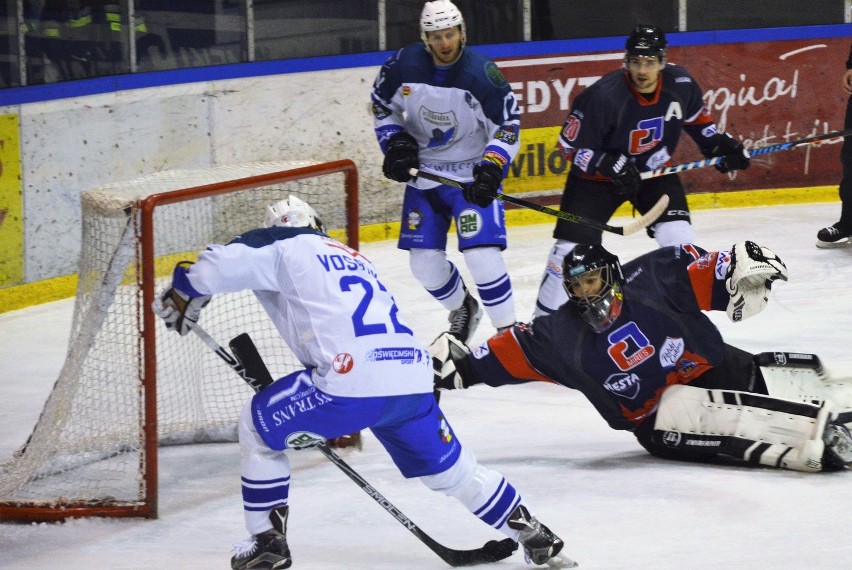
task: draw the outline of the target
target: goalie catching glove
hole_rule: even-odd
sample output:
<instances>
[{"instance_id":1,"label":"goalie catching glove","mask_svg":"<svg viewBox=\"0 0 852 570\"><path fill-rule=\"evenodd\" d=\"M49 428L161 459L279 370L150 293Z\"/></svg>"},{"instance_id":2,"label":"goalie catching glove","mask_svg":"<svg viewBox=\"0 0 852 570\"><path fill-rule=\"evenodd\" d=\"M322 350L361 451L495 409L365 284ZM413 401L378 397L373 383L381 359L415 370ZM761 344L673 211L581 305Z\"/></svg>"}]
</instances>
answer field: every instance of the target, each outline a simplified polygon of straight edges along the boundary
<instances>
[{"instance_id":1,"label":"goalie catching glove","mask_svg":"<svg viewBox=\"0 0 852 570\"><path fill-rule=\"evenodd\" d=\"M188 270L192 263L188 261L181 261L176 265L173 273L172 286L166 289L159 298L153 302L152 309L165 323L167 329L176 331L182 336L187 335L199 318L201 311L210 301L211 295L191 296L179 290L176 286L185 289L193 290L186 275Z\"/></svg>"},{"instance_id":2,"label":"goalie catching glove","mask_svg":"<svg viewBox=\"0 0 852 570\"><path fill-rule=\"evenodd\" d=\"M438 336L429 347L429 352L432 358L434 377L434 385L436 389L443 390L463 389L467 388L463 376L463 371L467 369L466 357L471 353L468 347L453 335L445 332Z\"/></svg>"},{"instance_id":3,"label":"goalie catching glove","mask_svg":"<svg viewBox=\"0 0 852 570\"><path fill-rule=\"evenodd\" d=\"M726 312L731 321L738 322L758 313L764 309L768 301L772 283L779 279L786 281L788 277L787 267L774 252L751 241L744 241L734 245L731 252L731 259L725 279L725 284L730 297Z\"/></svg>"}]
</instances>

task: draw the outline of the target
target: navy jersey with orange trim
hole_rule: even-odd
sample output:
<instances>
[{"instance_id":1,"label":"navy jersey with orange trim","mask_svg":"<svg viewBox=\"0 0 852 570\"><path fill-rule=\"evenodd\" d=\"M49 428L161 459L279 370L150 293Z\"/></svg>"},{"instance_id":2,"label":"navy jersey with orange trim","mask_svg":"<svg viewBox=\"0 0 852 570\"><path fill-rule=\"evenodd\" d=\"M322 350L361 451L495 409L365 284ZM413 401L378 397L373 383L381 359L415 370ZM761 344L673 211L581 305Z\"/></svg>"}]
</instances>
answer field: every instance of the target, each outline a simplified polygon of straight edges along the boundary
<instances>
[{"instance_id":1,"label":"navy jersey with orange trim","mask_svg":"<svg viewBox=\"0 0 852 570\"><path fill-rule=\"evenodd\" d=\"M474 348L462 370L466 380L496 386L534 381L549 381L582 391L612 428L631 430L656 409L662 390L670 385L689 382L722 362L726 346L718 330L703 311L726 309L729 298L724 281L730 261L729 252L707 252L694 245L663 247L623 265L625 283L622 313L608 330L596 335L570 304L563 305L556 313L536 318L531 324L519 324L493 337L480 347Z\"/></svg>"},{"instance_id":2,"label":"navy jersey with orange trim","mask_svg":"<svg viewBox=\"0 0 852 570\"><path fill-rule=\"evenodd\" d=\"M604 180L609 180L595 173L603 155L609 152L618 152L632 158L640 171L650 171L670 164L682 132L686 132L695 140L702 152L709 152L713 146L711 139L716 133L716 125L703 102L701 89L693 77L682 67L668 63L661 72L656 91L647 98L634 90L626 70L618 70L609 73L584 90L576 97L558 139L568 157L573 157L572 175Z\"/></svg>"}]
</instances>

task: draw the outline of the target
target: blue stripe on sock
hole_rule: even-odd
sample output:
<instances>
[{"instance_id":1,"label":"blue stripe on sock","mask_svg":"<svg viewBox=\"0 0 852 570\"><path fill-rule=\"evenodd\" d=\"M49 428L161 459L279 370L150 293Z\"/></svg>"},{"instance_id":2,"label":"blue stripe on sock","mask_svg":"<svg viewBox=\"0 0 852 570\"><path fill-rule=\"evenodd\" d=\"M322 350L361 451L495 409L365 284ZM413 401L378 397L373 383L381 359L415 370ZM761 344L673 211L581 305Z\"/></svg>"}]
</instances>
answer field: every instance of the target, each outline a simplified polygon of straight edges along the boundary
<instances>
[{"instance_id":1,"label":"blue stripe on sock","mask_svg":"<svg viewBox=\"0 0 852 570\"><path fill-rule=\"evenodd\" d=\"M482 521L498 529L500 522L512 512L512 508L518 500L518 495L516 491L510 484L506 483L503 491L498 498L495 504L492 505L490 509L479 517Z\"/></svg>"},{"instance_id":2,"label":"blue stripe on sock","mask_svg":"<svg viewBox=\"0 0 852 570\"><path fill-rule=\"evenodd\" d=\"M484 306L493 306L504 302L512 296L512 289L510 280L508 274L503 274L500 278L485 284L478 283L476 284L478 292Z\"/></svg>"},{"instance_id":3,"label":"blue stripe on sock","mask_svg":"<svg viewBox=\"0 0 852 570\"><path fill-rule=\"evenodd\" d=\"M455 293L461 284L462 280L457 268L453 265L452 268L452 272L447 282L442 286L436 289L427 289L428 292L439 301L449 297Z\"/></svg>"}]
</instances>

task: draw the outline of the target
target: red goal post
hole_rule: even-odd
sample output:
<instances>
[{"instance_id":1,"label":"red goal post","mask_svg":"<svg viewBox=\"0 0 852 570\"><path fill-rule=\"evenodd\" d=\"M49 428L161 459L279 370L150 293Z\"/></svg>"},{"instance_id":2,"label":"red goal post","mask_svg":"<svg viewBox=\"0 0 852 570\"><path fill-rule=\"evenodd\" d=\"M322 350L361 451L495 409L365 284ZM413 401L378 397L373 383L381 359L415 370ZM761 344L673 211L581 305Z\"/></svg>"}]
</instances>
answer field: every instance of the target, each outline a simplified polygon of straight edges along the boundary
<instances>
[{"instance_id":1,"label":"red goal post","mask_svg":"<svg viewBox=\"0 0 852 570\"><path fill-rule=\"evenodd\" d=\"M265 207L293 193L314 206L332 236L358 248L358 171L351 159L319 164L304 162L239 164L192 171L168 171L129 181L112 184L84 193L79 281L67 359L28 441L9 459L0 463L0 520L53 521L85 516L158 517L158 447L169 444L226 441L236 441L236 424L240 409L253 393L193 335L182 337L168 332L150 309L156 294L168 284L175 261L194 258L209 243L225 243L238 234L262 225ZM253 296L248 293L215 296L202 315L203 326L224 343L241 332L249 332L274 375L280 376L300 367Z\"/></svg>"}]
</instances>

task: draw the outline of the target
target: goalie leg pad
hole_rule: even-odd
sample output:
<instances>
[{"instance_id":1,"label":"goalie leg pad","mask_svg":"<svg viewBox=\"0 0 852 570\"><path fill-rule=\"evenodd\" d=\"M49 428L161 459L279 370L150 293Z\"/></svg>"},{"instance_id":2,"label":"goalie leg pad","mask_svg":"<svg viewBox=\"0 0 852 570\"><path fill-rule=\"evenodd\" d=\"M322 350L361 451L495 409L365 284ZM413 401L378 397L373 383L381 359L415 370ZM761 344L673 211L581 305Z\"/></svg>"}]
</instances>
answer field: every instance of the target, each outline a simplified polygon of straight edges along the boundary
<instances>
[{"instance_id":1,"label":"goalie leg pad","mask_svg":"<svg viewBox=\"0 0 852 570\"><path fill-rule=\"evenodd\" d=\"M780 352L765 352L755 355L755 363L759 366L770 396L786 399L812 403L824 400L831 402L833 410L839 414L841 423L846 423L851 427L850 421L842 418L852 415L852 378L831 379L824 369L817 355L806 353Z\"/></svg>"},{"instance_id":2,"label":"goalie leg pad","mask_svg":"<svg viewBox=\"0 0 852 570\"><path fill-rule=\"evenodd\" d=\"M817 404L793 401L745 392L703 389L686 385L676 385L668 388L663 395L656 415L654 428L666 445L673 447L686 447L705 445L709 442L717 448L719 453L739 458L748 462L800 471L813 472L822 471L822 459L825 448L823 437L827 423L831 417L831 404L827 402Z\"/></svg>"}]
</instances>

